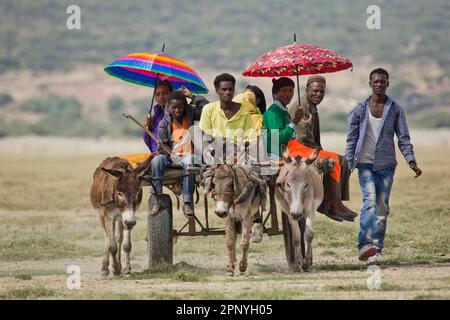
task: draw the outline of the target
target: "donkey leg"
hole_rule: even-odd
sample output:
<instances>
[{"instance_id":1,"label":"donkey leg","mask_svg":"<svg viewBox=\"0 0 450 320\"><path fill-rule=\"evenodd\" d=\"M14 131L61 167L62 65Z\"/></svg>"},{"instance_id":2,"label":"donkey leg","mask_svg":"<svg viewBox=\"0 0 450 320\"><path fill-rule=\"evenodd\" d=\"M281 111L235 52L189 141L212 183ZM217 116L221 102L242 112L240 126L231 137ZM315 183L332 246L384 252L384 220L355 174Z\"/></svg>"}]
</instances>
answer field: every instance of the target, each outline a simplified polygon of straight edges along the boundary
<instances>
[{"instance_id":1,"label":"donkey leg","mask_svg":"<svg viewBox=\"0 0 450 320\"><path fill-rule=\"evenodd\" d=\"M112 262L113 274L115 275L119 275L121 271L118 267L117 256L117 249L118 251L117 245L115 239L115 219L113 218L108 218L108 220L106 224L108 226L109 230L109 250L112 258Z\"/></svg>"},{"instance_id":2,"label":"donkey leg","mask_svg":"<svg viewBox=\"0 0 450 320\"><path fill-rule=\"evenodd\" d=\"M107 277L109 274L109 240L110 238L109 233L109 229L106 225L105 216L103 215L99 212L99 220L105 232L105 245L104 252L102 260L102 264L101 273L102 277Z\"/></svg>"},{"instance_id":3,"label":"donkey leg","mask_svg":"<svg viewBox=\"0 0 450 320\"><path fill-rule=\"evenodd\" d=\"M239 271L242 273L246 271L247 269L248 264L247 259L247 254L249 246L250 240L250 231L252 226L253 220L253 215L247 214L245 218L241 221L242 226L241 245L241 249L242 255L241 260L239 266Z\"/></svg>"},{"instance_id":4,"label":"donkey leg","mask_svg":"<svg viewBox=\"0 0 450 320\"><path fill-rule=\"evenodd\" d=\"M302 266L304 271L311 271L312 266L313 262L312 243L314 237L313 226L313 215L309 214L306 219L306 225L304 237L305 245L306 246L305 255L303 262L303 266Z\"/></svg>"},{"instance_id":5,"label":"donkey leg","mask_svg":"<svg viewBox=\"0 0 450 320\"><path fill-rule=\"evenodd\" d=\"M130 254L132 247L130 235L131 235L131 230L127 229L125 230L124 231L124 238L125 240L123 245L123 249L125 253L125 266L124 273L127 275L131 275L130 255Z\"/></svg>"},{"instance_id":6,"label":"donkey leg","mask_svg":"<svg viewBox=\"0 0 450 320\"><path fill-rule=\"evenodd\" d=\"M302 261L301 242L300 238L301 236L300 227L298 221L296 221L290 218L289 221L292 231L292 236L295 254L295 257L296 263L294 267L294 271L297 272L302 272Z\"/></svg>"},{"instance_id":7,"label":"donkey leg","mask_svg":"<svg viewBox=\"0 0 450 320\"><path fill-rule=\"evenodd\" d=\"M120 270L122 269L121 260L121 247L123 239L123 224L121 220L117 220L116 223L116 228L115 232L116 232L115 238L117 249L116 257L118 266L119 271Z\"/></svg>"},{"instance_id":8,"label":"donkey leg","mask_svg":"<svg viewBox=\"0 0 450 320\"><path fill-rule=\"evenodd\" d=\"M228 260L227 275L230 276L234 276L234 270L236 258L236 245L237 233L234 221L228 217L225 220L226 241L226 245L228 253Z\"/></svg>"}]
</instances>

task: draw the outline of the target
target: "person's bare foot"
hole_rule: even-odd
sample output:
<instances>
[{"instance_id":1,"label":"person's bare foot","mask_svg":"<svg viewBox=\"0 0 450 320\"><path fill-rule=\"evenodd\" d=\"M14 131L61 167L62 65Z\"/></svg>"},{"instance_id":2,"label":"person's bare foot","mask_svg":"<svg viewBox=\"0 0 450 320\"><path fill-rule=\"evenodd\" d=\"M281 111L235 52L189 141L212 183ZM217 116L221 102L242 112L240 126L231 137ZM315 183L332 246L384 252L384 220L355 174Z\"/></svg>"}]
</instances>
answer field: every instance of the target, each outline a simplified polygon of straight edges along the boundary
<instances>
[{"instance_id":1,"label":"person's bare foot","mask_svg":"<svg viewBox=\"0 0 450 320\"><path fill-rule=\"evenodd\" d=\"M194 217L194 210L193 206L191 202L185 202L182 209L183 213L186 218L190 219Z\"/></svg>"}]
</instances>

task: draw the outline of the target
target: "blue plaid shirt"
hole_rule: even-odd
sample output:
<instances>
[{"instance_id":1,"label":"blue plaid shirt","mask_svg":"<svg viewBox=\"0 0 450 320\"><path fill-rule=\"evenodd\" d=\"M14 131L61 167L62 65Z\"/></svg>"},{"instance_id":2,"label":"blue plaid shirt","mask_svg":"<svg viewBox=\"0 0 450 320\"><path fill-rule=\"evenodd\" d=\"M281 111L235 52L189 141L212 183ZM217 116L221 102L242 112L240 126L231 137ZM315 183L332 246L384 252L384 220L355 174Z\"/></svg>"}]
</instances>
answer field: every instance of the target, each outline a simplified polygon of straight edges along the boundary
<instances>
[{"instance_id":1,"label":"blue plaid shirt","mask_svg":"<svg viewBox=\"0 0 450 320\"><path fill-rule=\"evenodd\" d=\"M399 149L408 163L416 162L412 145L410 141L410 137L403 108L387 96L380 126L380 133L376 147L374 165L374 171L376 171L391 167L397 166L394 141L394 132L397 136ZM356 105L350 113L348 119L346 149L346 156L350 170L354 170L356 166L366 134L369 118L369 98Z\"/></svg>"}]
</instances>

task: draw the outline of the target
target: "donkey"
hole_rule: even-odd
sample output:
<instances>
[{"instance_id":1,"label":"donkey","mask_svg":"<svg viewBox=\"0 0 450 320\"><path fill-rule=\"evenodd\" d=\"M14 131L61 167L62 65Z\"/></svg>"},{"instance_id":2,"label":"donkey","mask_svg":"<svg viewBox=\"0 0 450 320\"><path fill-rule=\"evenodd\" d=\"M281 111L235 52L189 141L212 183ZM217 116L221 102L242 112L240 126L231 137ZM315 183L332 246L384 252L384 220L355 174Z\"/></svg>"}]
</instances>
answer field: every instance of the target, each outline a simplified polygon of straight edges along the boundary
<instances>
[{"instance_id":1,"label":"donkey","mask_svg":"<svg viewBox=\"0 0 450 320\"><path fill-rule=\"evenodd\" d=\"M142 200L142 184L139 176L148 169L152 156L150 156L146 161L140 164L137 168L133 170L127 160L117 157L110 157L105 159L96 169L93 178L90 194L91 205L98 211L98 215L101 225L105 232L105 249L102 264L102 276L106 278L109 274L109 255L111 254L112 259L113 275L121 275L121 247L124 237L123 249L125 253L125 264L124 273L128 275L131 274L130 258L131 247L132 249L130 234L132 229L136 223L135 214Z\"/></svg>"},{"instance_id":2,"label":"donkey","mask_svg":"<svg viewBox=\"0 0 450 320\"><path fill-rule=\"evenodd\" d=\"M295 262L294 271L299 272L306 271L310 271L312 267L312 243L314 235L313 230L313 225L314 213L320 205L323 199L324 193L321 175L321 167L319 159L316 161L320 149L316 149L309 158L302 158L300 155L292 159L288 153L284 151L285 164L280 170L276 183L275 194L283 212L287 215L292 231L292 235L295 252ZM304 235L305 247L305 257L302 256L301 245L301 234L299 224L300 219L306 219L306 226ZM312 164L316 162L316 165Z\"/></svg>"},{"instance_id":3,"label":"donkey","mask_svg":"<svg viewBox=\"0 0 450 320\"><path fill-rule=\"evenodd\" d=\"M266 184L264 180L248 166L237 164L215 164L205 172L203 182L205 194L211 192L212 196L215 201L215 214L225 220L226 245L228 253L228 257L227 276L234 276L236 257L236 248L237 234L241 228L241 259L239 265L239 272L244 273L247 269L247 253L250 241L250 233L253 222L253 217L258 212L260 205L264 211L265 204Z\"/></svg>"}]
</instances>

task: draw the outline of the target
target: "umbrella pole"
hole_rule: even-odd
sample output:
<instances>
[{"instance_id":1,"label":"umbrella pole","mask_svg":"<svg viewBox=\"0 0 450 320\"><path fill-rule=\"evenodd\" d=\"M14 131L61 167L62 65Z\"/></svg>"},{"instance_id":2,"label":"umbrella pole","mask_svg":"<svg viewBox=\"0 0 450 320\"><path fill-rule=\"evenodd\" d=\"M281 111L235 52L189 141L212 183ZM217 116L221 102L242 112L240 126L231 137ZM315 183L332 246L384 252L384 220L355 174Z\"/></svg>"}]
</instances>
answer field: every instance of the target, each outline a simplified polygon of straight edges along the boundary
<instances>
[{"instance_id":1,"label":"umbrella pole","mask_svg":"<svg viewBox=\"0 0 450 320\"><path fill-rule=\"evenodd\" d=\"M299 79L298 70L298 66L296 66L296 75L297 85L298 101L298 105L300 105L300 90Z\"/></svg>"},{"instance_id":2,"label":"umbrella pole","mask_svg":"<svg viewBox=\"0 0 450 320\"><path fill-rule=\"evenodd\" d=\"M154 91L153 92L150 106L149 115L151 116L153 104L154 102L154 100L156 89L157 84L159 76L159 73L157 73L155 81Z\"/></svg>"},{"instance_id":3,"label":"umbrella pole","mask_svg":"<svg viewBox=\"0 0 450 320\"><path fill-rule=\"evenodd\" d=\"M298 105L300 105L300 89L299 82L298 69L298 65L296 65L296 73L297 87L298 101ZM296 33L294 33L294 43L296 43Z\"/></svg>"},{"instance_id":4,"label":"umbrella pole","mask_svg":"<svg viewBox=\"0 0 450 320\"><path fill-rule=\"evenodd\" d=\"M159 77L159 73L157 73L156 76L155 82L154 89L152 97L151 102L149 113L150 117L151 115L154 101L155 91L156 93L156 88L158 81ZM162 48L161 52L163 53L165 48L165 44L164 42Z\"/></svg>"}]
</instances>

